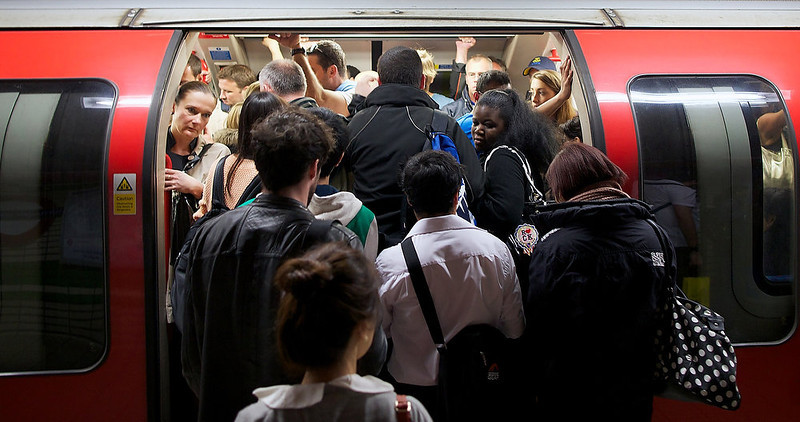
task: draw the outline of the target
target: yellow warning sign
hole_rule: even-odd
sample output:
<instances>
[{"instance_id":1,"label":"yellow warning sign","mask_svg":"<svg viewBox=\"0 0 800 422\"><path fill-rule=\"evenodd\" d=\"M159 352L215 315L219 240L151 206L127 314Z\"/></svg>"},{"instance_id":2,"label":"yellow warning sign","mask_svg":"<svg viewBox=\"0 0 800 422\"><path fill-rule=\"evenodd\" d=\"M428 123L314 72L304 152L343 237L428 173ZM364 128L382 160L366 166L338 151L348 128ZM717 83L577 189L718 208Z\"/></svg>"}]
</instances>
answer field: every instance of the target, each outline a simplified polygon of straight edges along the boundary
<instances>
[{"instance_id":1,"label":"yellow warning sign","mask_svg":"<svg viewBox=\"0 0 800 422\"><path fill-rule=\"evenodd\" d=\"M128 181L126 177L123 177L116 189L116 191L133 191L133 189Z\"/></svg>"},{"instance_id":2,"label":"yellow warning sign","mask_svg":"<svg viewBox=\"0 0 800 422\"><path fill-rule=\"evenodd\" d=\"M114 215L136 215L136 173L127 173L125 174L113 174L113 181L114 190L113 199Z\"/></svg>"},{"instance_id":3,"label":"yellow warning sign","mask_svg":"<svg viewBox=\"0 0 800 422\"><path fill-rule=\"evenodd\" d=\"M114 214L119 215L136 215L136 199L135 195L129 194L114 194Z\"/></svg>"}]
</instances>

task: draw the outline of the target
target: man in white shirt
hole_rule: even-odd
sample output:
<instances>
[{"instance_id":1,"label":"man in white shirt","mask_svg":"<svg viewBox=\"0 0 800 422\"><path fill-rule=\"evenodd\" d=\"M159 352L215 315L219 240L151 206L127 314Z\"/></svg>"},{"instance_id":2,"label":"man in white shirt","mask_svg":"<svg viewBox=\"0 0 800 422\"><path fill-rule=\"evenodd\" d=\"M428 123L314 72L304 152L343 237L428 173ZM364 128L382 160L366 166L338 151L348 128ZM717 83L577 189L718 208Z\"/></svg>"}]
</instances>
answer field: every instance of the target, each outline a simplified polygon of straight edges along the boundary
<instances>
[{"instance_id":1,"label":"man in white shirt","mask_svg":"<svg viewBox=\"0 0 800 422\"><path fill-rule=\"evenodd\" d=\"M429 149L415 155L408 160L401 174L401 184L406 197L418 220L406 236L412 239L433 300L445 341L449 341L461 330L469 325L486 324L496 327L508 338L519 338L525 329L525 324L520 287L511 253L502 241L482 229L478 228L456 215L458 192L463 174L460 166L449 153ZM404 386L430 388L438 383L438 355L426 323L399 244L385 250L379 255L376 264L383 283L378 293L385 308L383 327L387 336L393 339L394 348L387 366L388 372L398 383L398 392ZM415 396L425 402L425 394L415 390Z\"/></svg>"}]
</instances>

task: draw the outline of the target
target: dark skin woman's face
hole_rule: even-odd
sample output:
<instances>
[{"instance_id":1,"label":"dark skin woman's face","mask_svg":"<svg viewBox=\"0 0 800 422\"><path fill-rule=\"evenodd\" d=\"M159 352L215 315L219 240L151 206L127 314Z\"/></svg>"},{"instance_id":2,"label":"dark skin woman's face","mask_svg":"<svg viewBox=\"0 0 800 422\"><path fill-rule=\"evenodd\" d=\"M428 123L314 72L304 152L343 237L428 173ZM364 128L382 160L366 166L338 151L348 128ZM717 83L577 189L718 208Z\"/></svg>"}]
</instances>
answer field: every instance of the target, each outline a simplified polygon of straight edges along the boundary
<instances>
[{"instance_id":1,"label":"dark skin woman's face","mask_svg":"<svg viewBox=\"0 0 800 422\"><path fill-rule=\"evenodd\" d=\"M475 143L476 150L480 152L490 151L494 146L500 137L506 130L506 123L500 116L499 110L478 104L473 111L472 136Z\"/></svg>"}]
</instances>

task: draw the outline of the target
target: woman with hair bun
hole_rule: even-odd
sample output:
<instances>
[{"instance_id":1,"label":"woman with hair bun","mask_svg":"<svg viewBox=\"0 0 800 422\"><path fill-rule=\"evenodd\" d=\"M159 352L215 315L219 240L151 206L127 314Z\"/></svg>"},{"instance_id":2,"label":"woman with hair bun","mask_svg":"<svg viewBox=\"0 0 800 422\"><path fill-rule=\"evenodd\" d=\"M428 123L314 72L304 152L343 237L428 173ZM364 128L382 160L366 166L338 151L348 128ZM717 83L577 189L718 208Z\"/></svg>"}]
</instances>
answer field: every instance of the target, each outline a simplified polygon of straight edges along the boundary
<instances>
[{"instance_id":1,"label":"woman with hair bun","mask_svg":"<svg viewBox=\"0 0 800 422\"><path fill-rule=\"evenodd\" d=\"M367 421L397 421L398 403L406 403L402 396L398 397L391 385L372 376L360 376L356 374L357 360L369 350L380 309L378 294L379 279L373 264L367 261L363 254L342 244L328 243L315 248L298 258L288 260L278 269L274 281L275 285L283 294L277 315L276 332L279 353L291 371L303 371L301 385L281 385L257 389L253 392L259 401L242 410L235 421ZM429 414L416 398L407 396L407 411L415 422L431 421Z\"/></svg>"}]
</instances>

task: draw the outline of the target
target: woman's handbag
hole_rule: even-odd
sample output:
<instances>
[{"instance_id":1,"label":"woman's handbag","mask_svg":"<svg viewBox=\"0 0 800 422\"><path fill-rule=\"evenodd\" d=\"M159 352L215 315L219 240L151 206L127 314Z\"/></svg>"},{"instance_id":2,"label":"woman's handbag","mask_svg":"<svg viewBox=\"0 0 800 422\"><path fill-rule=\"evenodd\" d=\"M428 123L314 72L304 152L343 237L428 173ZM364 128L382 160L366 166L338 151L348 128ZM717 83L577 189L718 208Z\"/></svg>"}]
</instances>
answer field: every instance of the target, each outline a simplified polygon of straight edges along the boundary
<instances>
[{"instance_id":1,"label":"woman's handbag","mask_svg":"<svg viewBox=\"0 0 800 422\"><path fill-rule=\"evenodd\" d=\"M657 355L655 373L656 379L665 381L667 388L663 395L670 398L686 397L687 393L694 400L699 401L729 410L735 410L740 406L741 398L736 381L737 359L732 345L724 330L724 318L704 305L688 299L677 286L673 278L666 285L668 286L666 300L659 318L662 323L655 336ZM658 237L665 255L665 274L670 274L671 262L671 249L667 247L662 229L652 220L648 220ZM678 395L672 394L675 389L679 390Z\"/></svg>"}]
</instances>

